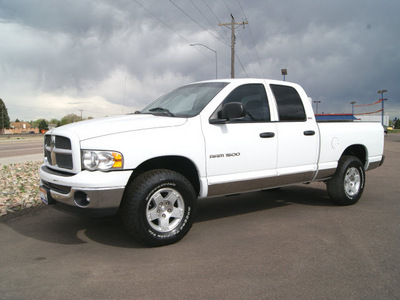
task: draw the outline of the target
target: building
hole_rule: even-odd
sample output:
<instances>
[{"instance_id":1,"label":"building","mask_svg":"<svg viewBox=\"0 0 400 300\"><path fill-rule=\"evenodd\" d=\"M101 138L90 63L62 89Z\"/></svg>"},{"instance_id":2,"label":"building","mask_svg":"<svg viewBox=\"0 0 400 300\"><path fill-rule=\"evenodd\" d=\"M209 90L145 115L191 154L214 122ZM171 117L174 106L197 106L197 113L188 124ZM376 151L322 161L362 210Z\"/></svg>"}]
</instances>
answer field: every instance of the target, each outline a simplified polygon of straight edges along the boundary
<instances>
[{"instance_id":1,"label":"building","mask_svg":"<svg viewBox=\"0 0 400 300\"><path fill-rule=\"evenodd\" d=\"M10 129L5 129L5 134L20 134L35 133L39 133L39 128L35 128L30 125L30 123L26 122L10 122Z\"/></svg>"},{"instance_id":2,"label":"building","mask_svg":"<svg viewBox=\"0 0 400 300\"><path fill-rule=\"evenodd\" d=\"M355 117L359 120L365 122L382 122L382 117L380 114L379 116L375 115L359 115L355 114ZM389 126L389 115L384 115L384 120L383 125L388 126Z\"/></svg>"},{"instance_id":3,"label":"building","mask_svg":"<svg viewBox=\"0 0 400 300\"><path fill-rule=\"evenodd\" d=\"M377 122L381 123L382 121L382 117L380 116L363 115L351 114L316 114L316 120L319 122L333 122L338 121L342 122L347 121L352 121L371 122ZM389 124L389 116L385 114L384 119L384 125L388 126Z\"/></svg>"},{"instance_id":4,"label":"building","mask_svg":"<svg viewBox=\"0 0 400 300\"><path fill-rule=\"evenodd\" d=\"M349 121L354 121L358 119L352 114L316 114L316 120L319 122L329 122L342 121L340 122Z\"/></svg>"}]
</instances>

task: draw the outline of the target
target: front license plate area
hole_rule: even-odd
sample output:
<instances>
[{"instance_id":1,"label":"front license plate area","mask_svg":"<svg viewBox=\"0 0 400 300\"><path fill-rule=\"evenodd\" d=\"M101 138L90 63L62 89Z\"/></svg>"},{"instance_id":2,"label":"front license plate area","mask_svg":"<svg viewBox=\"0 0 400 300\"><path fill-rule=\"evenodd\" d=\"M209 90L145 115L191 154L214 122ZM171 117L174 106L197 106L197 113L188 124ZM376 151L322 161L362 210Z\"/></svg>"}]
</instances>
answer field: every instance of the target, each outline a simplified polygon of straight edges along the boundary
<instances>
[{"instance_id":1,"label":"front license plate area","mask_svg":"<svg viewBox=\"0 0 400 300\"><path fill-rule=\"evenodd\" d=\"M49 204L48 199L48 190L43 187L42 185L39 189L39 193L41 201L47 205Z\"/></svg>"}]
</instances>

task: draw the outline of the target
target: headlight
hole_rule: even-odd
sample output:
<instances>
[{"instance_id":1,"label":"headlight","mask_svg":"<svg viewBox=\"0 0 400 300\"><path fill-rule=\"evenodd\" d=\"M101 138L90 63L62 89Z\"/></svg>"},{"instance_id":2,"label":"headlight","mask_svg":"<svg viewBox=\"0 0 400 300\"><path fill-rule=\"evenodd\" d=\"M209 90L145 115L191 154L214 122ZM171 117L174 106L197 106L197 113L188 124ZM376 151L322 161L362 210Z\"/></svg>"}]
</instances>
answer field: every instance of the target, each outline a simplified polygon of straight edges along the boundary
<instances>
[{"instance_id":1,"label":"headlight","mask_svg":"<svg viewBox=\"0 0 400 300\"><path fill-rule=\"evenodd\" d=\"M118 169L122 169L123 165L123 157L121 153L113 151L104 151L82 150L82 162L83 168L91 171L96 170L106 171Z\"/></svg>"}]
</instances>

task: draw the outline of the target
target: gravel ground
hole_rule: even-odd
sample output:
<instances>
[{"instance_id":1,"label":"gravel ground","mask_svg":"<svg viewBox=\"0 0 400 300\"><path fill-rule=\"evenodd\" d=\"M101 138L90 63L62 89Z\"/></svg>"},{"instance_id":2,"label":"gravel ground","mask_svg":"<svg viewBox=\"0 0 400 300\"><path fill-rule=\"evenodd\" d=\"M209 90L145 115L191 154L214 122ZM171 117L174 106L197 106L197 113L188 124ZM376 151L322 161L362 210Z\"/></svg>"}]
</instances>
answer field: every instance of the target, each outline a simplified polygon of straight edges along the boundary
<instances>
[{"instance_id":1,"label":"gravel ground","mask_svg":"<svg viewBox=\"0 0 400 300\"><path fill-rule=\"evenodd\" d=\"M8 214L17 212L27 208L30 208L42 205L39 195L39 177L38 172L39 168L42 163L41 161L36 161L34 162L30 162L0 165L1 170L0 193L0 217Z\"/></svg>"}]
</instances>

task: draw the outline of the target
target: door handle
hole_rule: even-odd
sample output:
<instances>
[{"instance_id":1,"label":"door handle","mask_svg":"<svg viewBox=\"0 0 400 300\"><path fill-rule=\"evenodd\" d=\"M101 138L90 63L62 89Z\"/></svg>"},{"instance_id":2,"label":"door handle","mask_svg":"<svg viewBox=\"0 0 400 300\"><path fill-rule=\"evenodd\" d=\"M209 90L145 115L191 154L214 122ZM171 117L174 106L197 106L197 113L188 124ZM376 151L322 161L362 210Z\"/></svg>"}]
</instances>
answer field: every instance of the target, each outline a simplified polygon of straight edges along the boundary
<instances>
[{"instance_id":1,"label":"door handle","mask_svg":"<svg viewBox=\"0 0 400 300\"><path fill-rule=\"evenodd\" d=\"M260 136L262 138L271 138L275 136L275 133L271 132L263 132L265 133L260 133L259 137Z\"/></svg>"},{"instance_id":2,"label":"door handle","mask_svg":"<svg viewBox=\"0 0 400 300\"><path fill-rule=\"evenodd\" d=\"M307 136L311 136L315 135L315 131L311 130L307 130L309 131L304 131L304 135Z\"/></svg>"}]
</instances>

